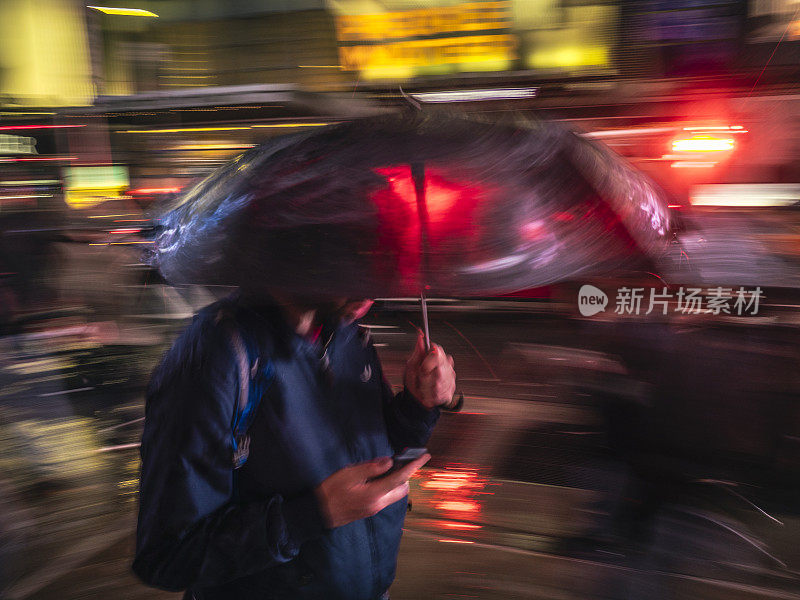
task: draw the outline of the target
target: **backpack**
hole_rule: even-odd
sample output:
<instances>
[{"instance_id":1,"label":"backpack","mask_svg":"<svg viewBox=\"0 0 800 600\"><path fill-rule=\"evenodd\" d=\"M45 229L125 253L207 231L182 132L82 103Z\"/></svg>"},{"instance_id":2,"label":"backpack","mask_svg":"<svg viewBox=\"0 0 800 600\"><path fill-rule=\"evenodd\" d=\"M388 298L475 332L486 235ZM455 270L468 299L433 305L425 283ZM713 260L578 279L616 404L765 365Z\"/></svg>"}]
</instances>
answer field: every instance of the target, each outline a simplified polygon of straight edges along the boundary
<instances>
[{"instance_id":1,"label":"backpack","mask_svg":"<svg viewBox=\"0 0 800 600\"><path fill-rule=\"evenodd\" d=\"M223 308L217 312L215 323L225 328L236 359L238 370L239 391L231 431L233 448L232 465L234 469L239 469L245 464L249 456L250 437L248 432L257 412L262 397L274 380L275 374L273 363L268 360L263 363L254 340L246 339L233 314L229 309Z\"/></svg>"}]
</instances>

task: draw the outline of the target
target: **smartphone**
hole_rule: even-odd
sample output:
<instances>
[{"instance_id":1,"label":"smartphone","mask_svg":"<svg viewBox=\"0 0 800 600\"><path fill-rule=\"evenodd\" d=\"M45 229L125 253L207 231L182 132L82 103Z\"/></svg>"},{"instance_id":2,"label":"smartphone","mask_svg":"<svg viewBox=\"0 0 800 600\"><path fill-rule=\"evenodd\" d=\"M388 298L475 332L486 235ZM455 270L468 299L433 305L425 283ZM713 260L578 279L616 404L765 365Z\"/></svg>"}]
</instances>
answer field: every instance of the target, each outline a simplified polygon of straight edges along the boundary
<instances>
[{"instance_id":1,"label":"smartphone","mask_svg":"<svg viewBox=\"0 0 800 600\"><path fill-rule=\"evenodd\" d=\"M393 463L391 467L384 473L373 479L379 479L388 475L398 470L428 453L428 449L423 447L416 448L407 448L400 452L392 456Z\"/></svg>"}]
</instances>

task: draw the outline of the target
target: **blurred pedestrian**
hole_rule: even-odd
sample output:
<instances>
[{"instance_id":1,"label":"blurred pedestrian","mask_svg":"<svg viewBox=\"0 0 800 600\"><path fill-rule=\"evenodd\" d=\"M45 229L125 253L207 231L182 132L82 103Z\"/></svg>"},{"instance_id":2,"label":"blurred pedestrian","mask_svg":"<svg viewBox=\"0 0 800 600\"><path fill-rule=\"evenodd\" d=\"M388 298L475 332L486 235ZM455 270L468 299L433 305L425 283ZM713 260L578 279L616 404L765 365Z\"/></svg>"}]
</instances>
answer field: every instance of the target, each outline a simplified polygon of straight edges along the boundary
<instances>
[{"instance_id":1,"label":"blurred pedestrian","mask_svg":"<svg viewBox=\"0 0 800 600\"><path fill-rule=\"evenodd\" d=\"M235 297L210 306L200 312L157 367L148 392L145 429L142 441L142 465L135 573L148 584L168 590L188 590L187 595L198 600L230 598L346 598L350 600L386 598L393 578L407 503L408 479L430 458L428 454L389 474L392 453L426 444L442 407L450 406L456 388L453 361L437 344L427 351L421 334L405 370L404 391L394 395L382 375L381 365L367 330L357 325L372 301L322 301L291 297L261 302Z\"/></svg>"}]
</instances>

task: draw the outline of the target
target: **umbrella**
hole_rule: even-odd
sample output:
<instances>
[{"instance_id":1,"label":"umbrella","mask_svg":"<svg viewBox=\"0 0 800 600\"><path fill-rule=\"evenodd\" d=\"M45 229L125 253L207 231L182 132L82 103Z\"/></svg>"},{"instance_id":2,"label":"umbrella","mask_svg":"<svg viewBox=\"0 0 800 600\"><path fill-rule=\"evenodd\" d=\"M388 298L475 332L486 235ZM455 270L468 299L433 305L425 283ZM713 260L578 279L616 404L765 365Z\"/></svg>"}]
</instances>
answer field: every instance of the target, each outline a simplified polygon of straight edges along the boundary
<instances>
[{"instance_id":1,"label":"umbrella","mask_svg":"<svg viewBox=\"0 0 800 600\"><path fill-rule=\"evenodd\" d=\"M238 286L256 294L281 291L307 297L392 297L424 294L442 296L488 296L606 272L664 252L669 234L668 206L655 186L616 155L555 123L538 121L492 123L437 113L419 112L367 118L333 125L310 132L277 137L245 153L208 177L167 209L153 247L152 261L169 282Z\"/></svg>"}]
</instances>

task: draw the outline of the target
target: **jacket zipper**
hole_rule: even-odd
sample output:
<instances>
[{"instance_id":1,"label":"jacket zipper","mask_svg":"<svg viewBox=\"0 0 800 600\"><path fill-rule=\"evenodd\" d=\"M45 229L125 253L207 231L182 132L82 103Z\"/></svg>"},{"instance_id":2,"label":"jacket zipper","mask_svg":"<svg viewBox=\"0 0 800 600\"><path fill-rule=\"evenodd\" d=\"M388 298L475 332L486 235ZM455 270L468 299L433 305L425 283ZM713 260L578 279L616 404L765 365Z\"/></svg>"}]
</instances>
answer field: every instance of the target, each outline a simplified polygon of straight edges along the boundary
<instances>
[{"instance_id":1,"label":"jacket zipper","mask_svg":"<svg viewBox=\"0 0 800 600\"><path fill-rule=\"evenodd\" d=\"M378 563L379 555L378 546L376 540L376 534L374 521L374 517L367 517L364 519L366 533L368 540L370 555L370 565L372 580L372 597L378 598L385 590L378 589L380 585ZM331 369L336 348L333 334L332 333L323 347L322 357L320 361L320 366L327 369ZM351 442L350 437L345 431L343 424L340 420L340 429L347 453L352 461L358 461L359 459ZM326 389L326 392L331 393L332 389Z\"/></svg>"},{"instance_id":2,"label":"jacket zipper","mask_svg":"<svg viewBox=\"0 0 800 600\"><path fill-rule=\"evenodd\" d=\"M372 516L365 519L366 523L367 533L369 540L370 555L371 559L372 582L372 597L378 598L385 590L376 589L379 587L378 564L378 552L375 537L375 527Z\"/></svg>"}]
</instances>

